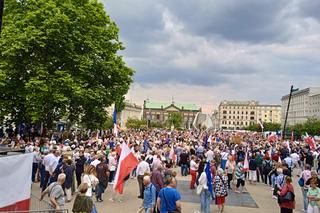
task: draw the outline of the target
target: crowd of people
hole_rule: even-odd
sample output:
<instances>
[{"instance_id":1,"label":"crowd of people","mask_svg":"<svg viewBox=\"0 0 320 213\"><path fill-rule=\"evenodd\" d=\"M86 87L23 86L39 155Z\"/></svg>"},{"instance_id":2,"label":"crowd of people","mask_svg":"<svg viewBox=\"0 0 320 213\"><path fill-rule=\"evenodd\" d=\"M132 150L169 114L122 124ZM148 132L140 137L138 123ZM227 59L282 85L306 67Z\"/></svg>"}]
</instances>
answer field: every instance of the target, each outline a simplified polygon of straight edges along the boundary
<instances>
[{"instance_id":1,"label":"crowd of people","mask_svg":"<svg viewBox=\"0 0 320 213\"><path fill-rule=\"evenodd\" d=\"M33 153L34 158L32 168L32 182L39 182L42 190L42 198L48 193L53 209L63 209L66 202L74 201L72 212L96 212L94 202L103 202L103 195L108 186L113 186L121 152L121 144L126 143L139 162L138 166L123 180L136 179L139 189L137 198L142 199L141 212L151 213L156 212L164 213L171 212L182 212L180 193L177 189L177 175L190 176L190 190L195 190L199 196L201 212L210 212L210 205L214 202L218 207L220 213L224 211L225 200L229 193L234 192L240 194L246 192L245 183L255 185L258 181L271 187L270 199L275 198L279 204L281 213L292 212L295 207L295 193L292 181L293 174L299 175L299 181L304 205L304 212L317 213L320 196L320 180L317 175L320 167L319 149L313 149L303 141L284 141L279 138L270 140L261 133L249 132L207 131L128 130L120 133L116 138L112 133L93 133L86 139L74 134L64 138L55 133L50 137L35 138L31 140L18 137L2 140L1 143L14 147L24 148L27 153ZM113 191L110 202L122 202L122 195Z\"/></svg>"}]
</instances>

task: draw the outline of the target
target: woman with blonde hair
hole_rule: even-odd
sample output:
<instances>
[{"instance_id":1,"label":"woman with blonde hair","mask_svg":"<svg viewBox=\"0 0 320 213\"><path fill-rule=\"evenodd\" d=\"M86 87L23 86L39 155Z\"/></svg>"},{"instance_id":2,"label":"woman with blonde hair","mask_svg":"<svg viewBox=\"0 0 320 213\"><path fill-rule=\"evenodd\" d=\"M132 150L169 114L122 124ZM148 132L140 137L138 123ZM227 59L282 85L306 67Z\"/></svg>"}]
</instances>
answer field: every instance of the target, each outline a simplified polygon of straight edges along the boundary
<instances>
[{"instance_id":1,"label":"woman with blonde hair","mask_svg":"<svg viewBox=\"0 0 320 213\"><path fill-rule=\"evenodd\" d=\"M87 196L86 195L87 192L89 187L87 183L81 183L78 188L78 190L79 194L76 197L73 205L72 212L75 213L82 213L86 212L87 213L91 213L94 205L93 206L93 202L91 198Z\"/></svg>"},{"instance_id":2,"label":"woman with blonde hair","mask_svg":"<svg viewBox=\"0 0 320 213\"><path fill-rule=\"evenodd\" d=\"M235 172L236 164L232 156L229 156L228 160L226 164L226 169L228 180L228 188L231 189L231 181L233 180L234 174Z\"/></svg>"},{"instance_id":3,"label":"woman with blonde hair","mask_svg":"<svg viewBox=\"0 0 320 213\"><path fill-rule=\"evenodd\" d=\"M84 174L83 178L82 183L87 183L88 185L88 189L85 196L92 197L92 190L99 182L98 178L97 177L95 167L92 165L88 165L90 166L86 166L84 170Z\"/></svg>"}]
</instances>

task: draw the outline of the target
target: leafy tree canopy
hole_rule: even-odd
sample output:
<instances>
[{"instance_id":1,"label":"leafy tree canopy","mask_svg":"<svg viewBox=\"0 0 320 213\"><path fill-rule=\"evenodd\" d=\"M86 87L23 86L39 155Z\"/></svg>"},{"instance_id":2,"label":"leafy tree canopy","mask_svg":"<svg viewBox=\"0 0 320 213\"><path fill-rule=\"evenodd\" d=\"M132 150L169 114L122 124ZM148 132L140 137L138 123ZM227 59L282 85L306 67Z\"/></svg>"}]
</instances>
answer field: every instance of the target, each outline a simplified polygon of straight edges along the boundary
<instances>
[{"instance_id":1,"label":"leafy tree canopy","mask_svg":"<svg viewBox=\"0 0 320 213\"><path fill-rule=\"evenodd\" d=\"M172 125L176 128L180 128L182 125L183 121L183 117L182 113L178 112L173 112L169 113L169 116L166 122L166 125L169 129Z\"/></svg>"},{"instance_id":2,"label":"leafy tree canopy","mask_svg":"<svg viewBox=\"0 0 320 213\"><path fill-rule=\"evenodd\" d=\"M98 128L105 124L107 116L104 109L115 102L120 105L129 88L134 71L126 66L121 56L117 55L117 51L125 49L119 39L118 34L119 30L104 10L104 6L97 0L6 0L3 22L3 29L0 40L0 121L8 114L14 122L31 122L36 123L43 122L50 128L54 120L65 118L72 122L79 122L89 128Z\"/></svg>"}]
</instances>

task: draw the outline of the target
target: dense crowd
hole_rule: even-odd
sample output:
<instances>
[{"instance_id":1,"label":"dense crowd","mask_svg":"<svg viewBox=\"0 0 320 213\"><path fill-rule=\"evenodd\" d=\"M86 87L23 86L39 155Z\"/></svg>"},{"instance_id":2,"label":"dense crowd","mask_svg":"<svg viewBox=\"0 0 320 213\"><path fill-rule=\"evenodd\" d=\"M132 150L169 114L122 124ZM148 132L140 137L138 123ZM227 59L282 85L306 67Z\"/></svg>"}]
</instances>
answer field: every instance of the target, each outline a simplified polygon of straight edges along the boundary
<instances>
[{"instance_id":1,"label":"dense crowd","mask_svg":"<svg viewBox=\"0 0 320 213\"><path fill-rule=\"evenodd\" d=\"M311 147L303 141L284 141L275 135L267 137L260 133L250 132L203 131L129 130L120 133L116 138L112 133L93 132L87 139L72 133L66 137L58 134L53 134L49 137L36 138L32 140L16 137L9 139L3 139L1 143L14 147L24 148L27 153L33 153L32 182L39 182L42 189L42 197L49 193L52 208L57 209L64 208L65 202L70 202L74 199L73 212L89 212L96 211L93 199L97 202L103 202L103 194L109 185L113 185L121 151L121 144L126 143L139 162L138 166L123 180L136 179L139 187L138 196L142 201L141 212L151 213L156 212L164 213L171 212L181 212L182 207L180 201L181 197L176 187L177 183L177 170L180 176L190 176L190 190L195 190L200 198L201 212L210 212L210 205L214 199L220 213L224 211L225 198L232 189L235 193L247 193L245 186L246 182L250 184L261 182L270 186L270 198L277 199L282 213L291 212L295 207L295 194L291 179L293 173L299 175L299 184L303 195L304 211L309 213L318 212L318 202L320 198L320 181L318 174L320 166L318 147ZM111 202L122 202L122 195L114 191L110 199ZM174 169L180 166L180 170Z\"/></svg>"}]
</instances>

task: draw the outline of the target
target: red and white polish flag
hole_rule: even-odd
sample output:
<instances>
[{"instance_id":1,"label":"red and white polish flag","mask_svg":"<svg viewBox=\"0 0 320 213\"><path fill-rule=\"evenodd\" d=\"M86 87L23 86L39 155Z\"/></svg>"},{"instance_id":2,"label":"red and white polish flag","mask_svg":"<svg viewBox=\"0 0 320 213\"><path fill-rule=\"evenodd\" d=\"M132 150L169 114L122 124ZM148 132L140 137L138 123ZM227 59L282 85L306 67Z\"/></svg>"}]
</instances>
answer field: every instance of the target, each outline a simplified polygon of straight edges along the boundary
<instances>
[{"instance_id":1,"label":"red and white polish flag","mask_svg":"<svg viewBox=\"0 0 320 213\"><path fill-rule=\"evenodd\" d=\"M172 145L170 150L169 157L175 164L176 161L176 156L174 150L173 145Z\"/></svg>"},{"instance_id":2,"label":"red and white polish flag","mask_svg":"<svg viewBox=\"0 0 320 213\"><path fill-rule=\"evenodd\" d=\"M0 212L5 211L28 211L30 206L31 184L31 179L33 158L33 154L26 154L16 155L4 157L0 157Z\"/></svg>"},{"instance_id":3,"label":"red and white polish flag","mask_svg":"<svg viewBox=\"0 0 320 213\"><path fill-rule=\"evenodd\" d=\"M124 183L124 179L130 174L133 169L137 167L138 163L138 161L136 157L133 154L130 149L124 141L121 146L121 152L119 160L118 168L115 177L115 183L113 187L114 190L120 194L124 193L123 192Z\"/></svg>"}]
</instances>

